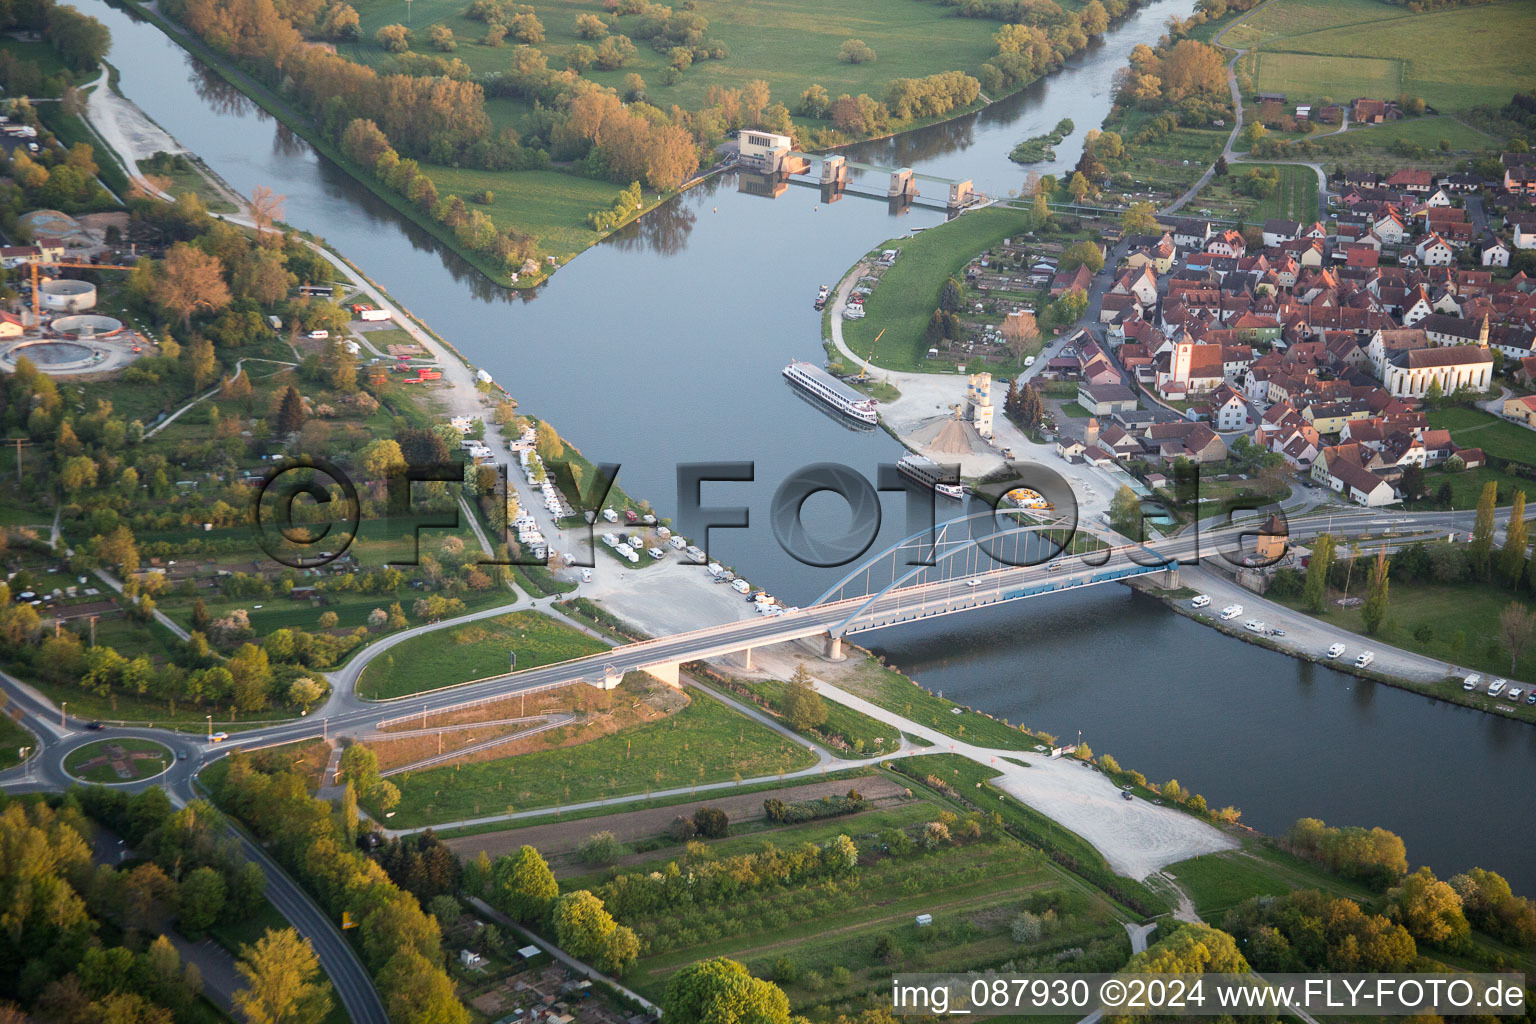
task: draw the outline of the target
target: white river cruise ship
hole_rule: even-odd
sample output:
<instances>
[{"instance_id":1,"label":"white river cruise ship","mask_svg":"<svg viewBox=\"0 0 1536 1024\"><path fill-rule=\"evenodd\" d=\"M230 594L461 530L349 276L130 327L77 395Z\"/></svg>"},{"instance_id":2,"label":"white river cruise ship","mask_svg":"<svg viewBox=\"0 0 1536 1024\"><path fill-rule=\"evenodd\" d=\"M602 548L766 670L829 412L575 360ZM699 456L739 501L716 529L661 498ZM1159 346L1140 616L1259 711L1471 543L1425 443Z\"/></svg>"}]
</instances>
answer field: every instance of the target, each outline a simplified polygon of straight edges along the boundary
<instances>
[{"instance_id":1,"label":"white river cruise ship","mask_svg":"<svg viewBox=\"0 0 1536 1024\"><path fill-rule=\"evenodd\" d=\"M811 363L795 360L788 364L783 371L784 376L792 383L829 406L847 416L872 425L877 423L876 400L865 396Z\"/></svg>"}]
</instances>

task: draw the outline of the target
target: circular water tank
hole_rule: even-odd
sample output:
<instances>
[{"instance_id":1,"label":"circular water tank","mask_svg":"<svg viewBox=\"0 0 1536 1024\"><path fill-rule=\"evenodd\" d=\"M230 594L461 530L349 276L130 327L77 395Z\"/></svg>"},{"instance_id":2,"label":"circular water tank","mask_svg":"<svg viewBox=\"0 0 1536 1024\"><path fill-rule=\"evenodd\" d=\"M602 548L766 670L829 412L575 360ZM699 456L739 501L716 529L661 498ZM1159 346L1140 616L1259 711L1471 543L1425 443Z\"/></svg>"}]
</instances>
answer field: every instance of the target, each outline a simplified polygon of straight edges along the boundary
<instances>
[{"instance_id":1,"label":"circular water tank","mask_svg":"<svg viewBox=\"0 0 1536 1024\"><path fill-rule=\"evenodd\" d=\"M44 308L59 312L78 312L92 308L97 303L97 290L95 285L87 281L68 279L57 279L40 284L41 302Z\"/></svg>"}]
</instances>

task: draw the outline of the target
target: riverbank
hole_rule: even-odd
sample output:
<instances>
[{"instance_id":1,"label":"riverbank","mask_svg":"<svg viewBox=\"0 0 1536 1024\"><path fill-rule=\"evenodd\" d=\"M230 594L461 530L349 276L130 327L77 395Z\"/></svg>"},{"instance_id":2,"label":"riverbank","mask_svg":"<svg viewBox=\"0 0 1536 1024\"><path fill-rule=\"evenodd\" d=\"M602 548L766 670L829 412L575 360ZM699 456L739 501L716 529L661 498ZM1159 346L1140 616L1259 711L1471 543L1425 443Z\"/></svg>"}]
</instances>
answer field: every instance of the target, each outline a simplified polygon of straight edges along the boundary
<instances>
[{"instance_id":1,"label":"riverbank","mask_svg":"<svg viewBox=\"0 0 1536 1024\"><path fill-rule=\"evenodd\" d=\"M1476 692L1465 692L1462 681L1468 670L1336 627L1245 589L1225 575L1207 568L1181 568L1185 590L1170 593L1137 581L1128 584L1181 616L1209 627L1224 636L1362 679L1401 689L1436 701L1522 722L1536 723L1536 707L1487 698L1485 685ZM1242 627L1241 622L1258 618L1268 626L1286 629L1286 637L1260 636ZM1242 603L1245 613L1225 623L1218 616L1219 609L1231 603ZM1370 668L1363 669L1354 664L1358 654L1368 649L1376 656ZM1193 609L1188 602L1198 592L1212 597L1207 609ZM1345 654L1336 659L1327 658L1326 648L1335 641L1347 644Z\"/></svg>"},{"instance_id":2,"label":"riverbank","mask_svg":"<svg viewBox=\"0 0 1536 1024\"><path fill-rule=\"evenodd\" d=\"M297 113L261 83L253 79L203 42L160 13L155 3L136 0L106 0L153 24L171 41L283 125L305 140L322 156L346 172L356 182L420 228L492 282L505 288L521 291L536 289L557 269L681 193L696 186L718 170L713 168L683 184L677 190L661 193L646 189L639 209L609 229L598 233L575 251L546 254L556 262L542 261L536 273L513 275L484 256L465 248L450 229L423 213L398 192L380 183L376 178L345 156L310 120Z\"/></svg>"}]
</instances>

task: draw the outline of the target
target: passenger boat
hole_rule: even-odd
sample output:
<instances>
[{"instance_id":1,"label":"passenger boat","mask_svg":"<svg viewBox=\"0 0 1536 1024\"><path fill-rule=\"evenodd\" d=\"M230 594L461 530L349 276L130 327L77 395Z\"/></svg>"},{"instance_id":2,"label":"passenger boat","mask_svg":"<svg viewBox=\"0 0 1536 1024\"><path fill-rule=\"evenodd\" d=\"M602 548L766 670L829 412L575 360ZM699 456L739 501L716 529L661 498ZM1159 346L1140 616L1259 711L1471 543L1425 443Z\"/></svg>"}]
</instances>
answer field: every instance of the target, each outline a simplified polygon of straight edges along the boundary
<instances>
[{"instance_id":1,"label":"passenger boat","mask_svg":"<svg viewBox=\"0 0 1536 1024\"><path fill-rule=\"evenodd\" d=\"M830 296L830 291L829 287L825 285L821 285L819 289L817 297L813 305L817 311L823 310Z\"/></svg>"},{"instance_id":2,"label":"passenger boat","mask_svg":"<svg viewBox=\"0 0 1536 1024\"><path fill-rule=\"evenodd\" d=\"M949 482L957 479L958 466L946 467L924 456L915 454L908 454L898 460L897 467L898 471L921 486L931 488L939 494L958 500L963 497L964 491L957 483Z\"/></svg>"},{"instance_id":3,"label":"passenger boat","mask_svg":"<svg viewBox=\"0 0 1536 1024\"><path fill-rule=\"evenodd\" d=\"M813 364L797 360L789 363L783 370L783 375L793 384L811 396L846 416L874 426L877 422L876 401L861 394Z\"/></svg>"}]
</instances>

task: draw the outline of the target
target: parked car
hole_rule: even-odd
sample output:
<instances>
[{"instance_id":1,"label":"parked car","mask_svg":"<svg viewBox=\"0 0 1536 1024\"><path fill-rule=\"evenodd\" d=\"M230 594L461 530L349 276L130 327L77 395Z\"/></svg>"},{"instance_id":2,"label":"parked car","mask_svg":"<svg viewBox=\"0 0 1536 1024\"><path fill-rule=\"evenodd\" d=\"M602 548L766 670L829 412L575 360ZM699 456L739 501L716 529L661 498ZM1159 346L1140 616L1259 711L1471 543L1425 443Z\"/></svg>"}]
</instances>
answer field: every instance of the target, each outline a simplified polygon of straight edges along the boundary
<instances>
[{"instance_id":1,"label":"parked car","mask_svg":"<svg viewBox=\"0 0 1536 1024\"><path fill-rule=\"evenodd\" d=\"M1131 801L1134 799L1132 793L1128 791L1122 791L1122 798L1127 801Z\"/></svg>"}]
</instances>

